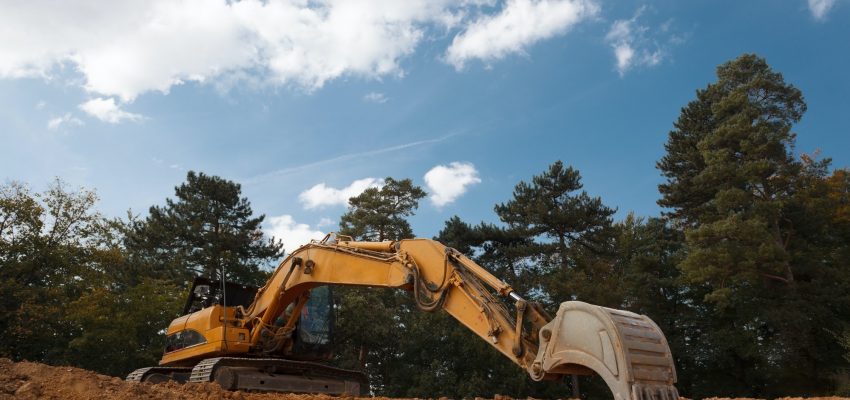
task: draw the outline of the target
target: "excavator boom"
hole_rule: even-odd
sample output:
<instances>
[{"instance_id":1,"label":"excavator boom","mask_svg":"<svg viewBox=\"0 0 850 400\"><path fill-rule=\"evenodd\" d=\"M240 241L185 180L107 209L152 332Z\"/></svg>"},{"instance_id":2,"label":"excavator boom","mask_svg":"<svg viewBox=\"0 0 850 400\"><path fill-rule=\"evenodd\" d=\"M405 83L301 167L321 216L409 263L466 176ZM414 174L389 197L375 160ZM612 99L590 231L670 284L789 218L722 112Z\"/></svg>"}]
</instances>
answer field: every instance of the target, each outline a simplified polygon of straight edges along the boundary
<instances>
[{"instance_id":1,"label":"excavator boom","mask_svg":"<svg viewBox=\"0 0 850 400\"><path fill-rule=\"evenodd\" d=\"M601 376L617 400L677 400L676 372L666 339L656 324L645 316L574 301L563 302L553 319L539 305L526 301L507 284L464 255L433 240L413 239L390 242L359 242L329 235L323 240L305 245L290 254L278 267L247 308L215 305L177 319L169 326L168 336L195 337L196 343L166 351L159 368L171 368L185 375L191 367L191 380L218 380L228 387L254 389L239 382L262 382L262 374L274 375L275 371L308 367L284 360L293 347L293 333L312 289L324 285L340 285L397 288L411 291L417 307L424 311L445 311L512 361L526 370L533 380L553 379L576 374ZM315 367L324 372L319 383L308 382L311 388L339 376L345 383L338 386L350 394L365 382L349 371ZM150 370L131 374L134 380L143 380Z\"/></svg>"}]
</instances>

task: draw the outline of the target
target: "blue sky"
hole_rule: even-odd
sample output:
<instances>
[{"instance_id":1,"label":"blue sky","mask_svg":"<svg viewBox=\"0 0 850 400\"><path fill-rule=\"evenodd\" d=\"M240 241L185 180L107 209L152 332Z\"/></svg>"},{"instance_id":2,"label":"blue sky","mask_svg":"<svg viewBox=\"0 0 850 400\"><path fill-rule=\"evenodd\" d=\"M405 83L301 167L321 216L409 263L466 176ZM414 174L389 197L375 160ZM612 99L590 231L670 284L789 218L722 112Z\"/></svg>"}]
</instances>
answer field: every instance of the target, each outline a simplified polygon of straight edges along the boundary
<instances>
[{"instance_id":1,"label":"blue sky","mask_svg":"<svg viewBox=\"0 0 850 400\"><path fill-rule=\"evenodd\" d=\"M433 237L452 214L469 222L496 221L492 205L509 200L515 183L539 173L558 158L580 170L587 191L618 210L618 219L631 211L646 216L659 214L657 185L662 180L654 165L663 153L663 143L681 107L714 78L714 67L745 52L757 53L803 92L810 109L798 127L798 153L820 150L839 167L850 166L850 133L845 122L850 106L850 2L844 0L647 2L583 0L437 1L242 1L171 0L138 2L25 2L0 4L0 179L22 181L40 191L57 175L71 184L96 189L101 199L98 208L108 216L123 216L129 208L143 215L151 205L162 204L191 169L239 181L256 212L267 215L267 231L283 238L287 249L335 228L346 198L385 177L410 178L430 192L412 221L417 236Z\"/></svg>"}]
</instances>

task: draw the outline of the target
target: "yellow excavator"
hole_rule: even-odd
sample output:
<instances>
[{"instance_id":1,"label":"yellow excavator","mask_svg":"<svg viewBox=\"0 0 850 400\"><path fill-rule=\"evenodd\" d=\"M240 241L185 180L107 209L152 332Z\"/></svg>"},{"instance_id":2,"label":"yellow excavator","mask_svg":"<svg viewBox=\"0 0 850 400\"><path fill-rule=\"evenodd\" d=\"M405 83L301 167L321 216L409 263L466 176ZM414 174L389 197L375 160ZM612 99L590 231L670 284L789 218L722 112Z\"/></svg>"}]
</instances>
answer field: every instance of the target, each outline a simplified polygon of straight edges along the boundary
<instances>
[{"instance_id":1,"label":"yellow excavator","mask_svg":"<svg viewBox=\"0 0 850 400\"><path fill-rule=\"evenodd\" d=\"M556 379L571 375L598 375L606 382L616 400L677 400L676 372L667 340L656 324L646 316L575 301L562 302L553 319L538 304L524 300L510 286L458 251L432 240L422 239L363 243L344 236L330 234L320 241L312 241L286 256L262 288L252 288L219 281L195 280L184 313L168 326L166 350L158 366L139 369L129 374L127 380L157 383L168 380L184 382L216 382L228 390L277 391L359 396L369 394L368 382L362 373L328 366L316 361L329 358L333 323L333 300L329 288L336 285L405 289L411 293L419 309L430 312L443 310L526 371L534 381Z\"/></svg>"}]
</instances>

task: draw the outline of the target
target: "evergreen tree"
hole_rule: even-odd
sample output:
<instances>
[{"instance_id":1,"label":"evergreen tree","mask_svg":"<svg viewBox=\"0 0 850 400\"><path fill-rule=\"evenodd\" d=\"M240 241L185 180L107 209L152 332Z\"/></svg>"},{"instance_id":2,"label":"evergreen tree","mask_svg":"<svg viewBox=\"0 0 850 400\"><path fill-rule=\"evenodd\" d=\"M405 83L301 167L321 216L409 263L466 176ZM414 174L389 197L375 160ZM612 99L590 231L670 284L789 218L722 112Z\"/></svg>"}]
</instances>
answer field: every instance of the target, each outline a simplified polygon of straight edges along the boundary
<instances>
[{"instance_id":1,"label":"evergreen tree","mask_svg":"<svg viewBox=\"0 0 850 400\"><path fill-rule=\"evenodd\" d=\"M399 338L408 334L405 327L410 325L411 314L420 312L413 303L408 293L383 289L337 288L340 300L338 308L337 363L341 366L364 369L369 376L372 388L376 394L389 395L400 393L404 388L399 366L405 362L399 358ZM350 236L356 240L373 241L398 240L413 237L411 227L405 218L413 215L425 193L420 187L413 185L410 179L397 180L387 177L382 188L370 188L349 200L349 209L340 219L340 234Z\"/></svg>"},{"instance_id":2,"label":"evergreen tree","mask_svg":"<svg viewBox=\"0 0 850 400\"><path fill-rule=\"evenodd\" d=\"M396 180L387 176L382 187L378 188L369 188L359 195L351 198L349 202L349 210L341 217L340 228L340 233L360 240L373 241L396 240L413 237L413 232L405 218L413 215L418 205L418 201L427 194L419 187L413 185L411 179Z\"/></svg>"},{"instance_id":3,"label":"evergreen tree","mask_svg":"<svg viewBox=\"0 0 850 400\"><path fill-rule=\"evenodd\" d=\"M522 237L525 242L514 248L508 248L509 254L526 254L525 264L536 282L532 285L542 301L547 302L554 313L559 303L568 299L576 299L611 307L619 307L624 295L620 292L622 275L611 258L612 215L617 211L604 205L599 197L591 197L582 188L580 173L571 167L565 167L561 161L557 161L542 173L533 177L531 183L522 181L515 186L512 199L506 203L495 205L495 211L500 219L508 225L507 231L512 232L507 236ZM571 381L574 398L579 396L579 379L574 375Z\"/></svg>"},{"instance_id":4,"label":"evergreen tree","mask_svg":"<svg viewBox=\"0 0 850 400\"><path fill-rule=\"evenodd\" d=\"M557 161L541 174L533 177L530 183L522 181L516 185L512 199L505 203L496 205L495 210L500 219L508 225L508 229L525 238L525 243L514 247L515 252L536 257L526 262L535 268L537 274L552 274L541 281L548 296L561 301L572 298L617 307L622 297L616 290L617 272L613 270L614 264L611 259L611 227L614 210L604 205L600 197L591 197L584 191L579 172L571 167L565 167L561 161Z\"/></svg>"},{"instance_id":5,"label":"evergreen tree","mask_svg":"<svg viewBox=\"0 0 850 400\"><path fill-rule=\"evenodd\" d=\"M165 206L152 206L148 217L143 221L138 221L127 237L127 246L135 257L134 261L141 262L182 284L197 275L220 279L222 270L226 279L246 284L261 285L267 275L260 270L260 266L283 255L283 244L273 238L266 240L261 229L264 215L254 217L250 203L245 197L241 197L241 185L218 177L189 171L186 182L175 188L175 200L167 199Z\"/></svg>"},{"instance_id":6,"label":"evergreen tree","mask_svg":"<svg viewBox=\"0 0 850 400\"><path fill-rule=\"evenodd\" d=\"M683 233L662 218L640 218L631 213L623 220L614 225L617 232L614 248L619 269L624 271L623 287L624 301L622 308L648 316L657 323L667 339L673 355L678 377L677 387L681 394L692 394L696 385L701 384L703 373L699 358L702 350L702 333L711 327L701 300L703 295L699 290L683 284L678 266L685 254Z\"/></svg>"},{"instance_id":7,"label":"evergreen tree","mask_svg":"<svg viewBox=\"0 0 850 400\"><path fill-rule=\"evenodd\" d=\"M692 293L703 292L711 323L701 340L700 366L707 383L714 382L715 387L698 389L714 395L782 395L820 393L829 385L827 380L839 363L835 339L826 339L822 329L835 329L838 315L848 316L846 298L831 288L849 289L839 261L825 257L834 240L828 229L830 209L823 200L829 160L819 161L793 155L795 136L791 129L807 109L801 92L759 57L748 53L717 68L717 81L696 92L698 97L684 108L665 146L667 153L657 164L667 181L658 187L662 195L659 205L669 208L668 217L684 230L687 253L679 268ZM827 301L827 292L839 296ZM719 390L716 382L724 382Z\"/></svg>"},{"instance_id":8,"label":"evergreen tree","mask_svg":"<svg viewBox=\"0 0 850 400\"><path fill-rule=\"evenodd\" d=\"M492 397L501 394L516 397L554 398L563 395L565 388L562 382L533 382L527 372L510 361L454 318L444 312L426 313L417 309L407 300L394 311L401 327L395 340L397 357L391 358L388 377L390 384L384 387L384 394L394 397L431 397L444 396L452 398ZM528 240L517 236L515 231L499 229L489 224L469 225L456 216L446 221L445 226L434 239L471 257L497 276L521 290L524 284L519 281L515 271L522 273L526 271L513 263L512 243L527 244ZM404 294L403 299L408 300L410 295Z\"/></svg>"}]
</instances>

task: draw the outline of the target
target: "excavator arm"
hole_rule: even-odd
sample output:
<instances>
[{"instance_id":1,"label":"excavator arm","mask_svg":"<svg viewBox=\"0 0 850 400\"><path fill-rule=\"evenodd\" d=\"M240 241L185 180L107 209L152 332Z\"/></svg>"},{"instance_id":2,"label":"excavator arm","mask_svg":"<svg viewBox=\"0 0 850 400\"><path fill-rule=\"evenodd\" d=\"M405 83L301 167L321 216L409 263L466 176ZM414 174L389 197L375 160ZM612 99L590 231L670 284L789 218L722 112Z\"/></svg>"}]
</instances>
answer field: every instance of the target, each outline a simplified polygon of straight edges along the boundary
<instances>
[{"instance_id":1,"label":"excavator arm","mask_svg":"<svg viewBox=\"0 0 850 400\"><path fill-rule=\"evenodd\" d=\"M175 320L168 332L199 324L209 328L204 335L206 340L201 345L165 354L161 365L187 365L200 359L217 356L269 356L292 348L293 334L300 311L308 299L311 289L323 285L339 285L396 288L411 291L418 309L429 312L443 310L526 371L534 380L555 379L568 375L599 374L608 385L616 399L677 399L675 367L665 338L655 323L645 316L574 301L564 302L553 319L539 305L526 301L507 284L464 255L433 240L413 239L390 242L359 242L329 235L323 240L305 245L290 254L278 267L248 308L218 306Z\"/></svg>"}]
</instances>

